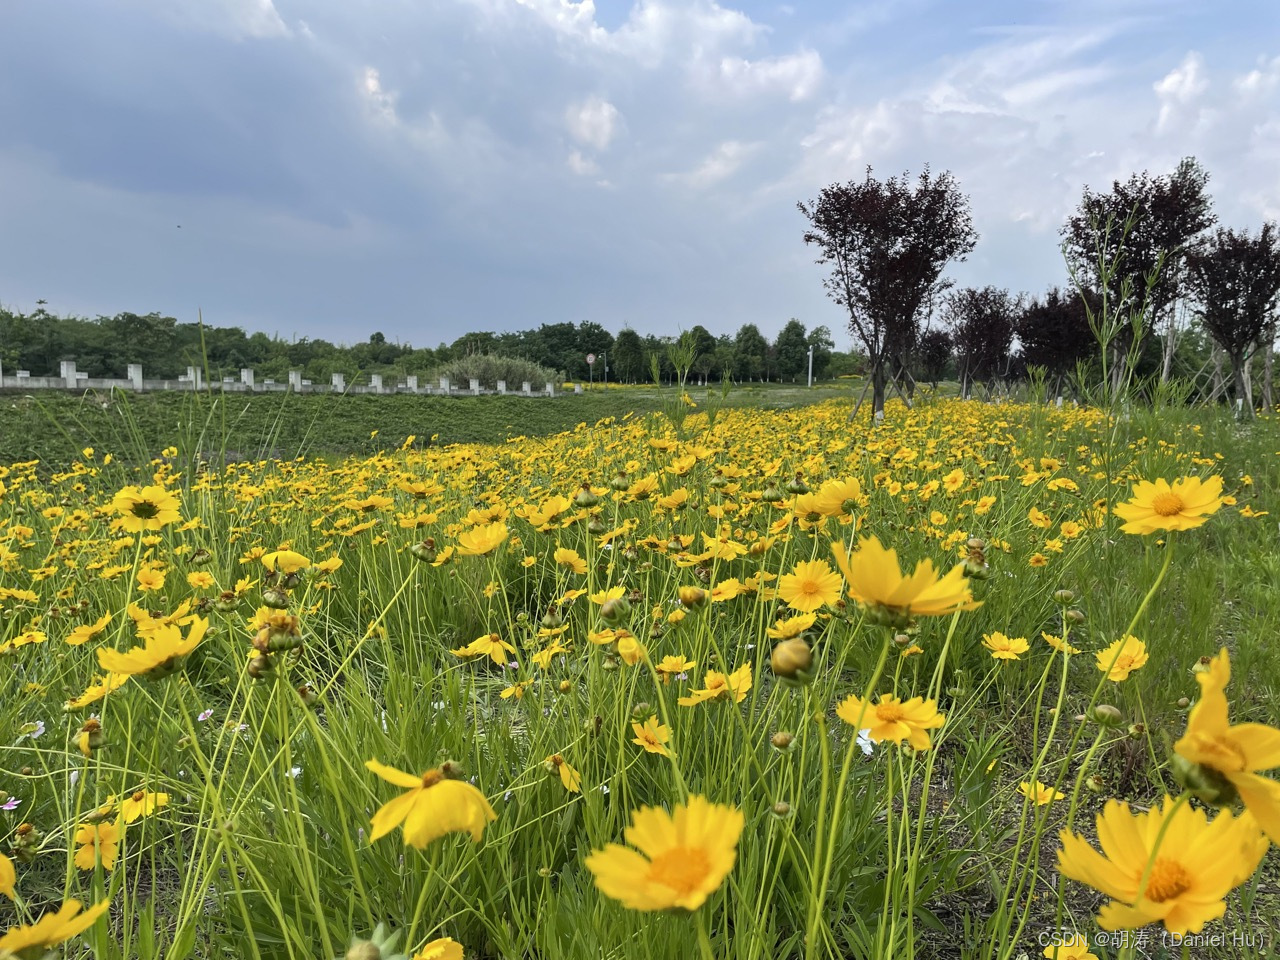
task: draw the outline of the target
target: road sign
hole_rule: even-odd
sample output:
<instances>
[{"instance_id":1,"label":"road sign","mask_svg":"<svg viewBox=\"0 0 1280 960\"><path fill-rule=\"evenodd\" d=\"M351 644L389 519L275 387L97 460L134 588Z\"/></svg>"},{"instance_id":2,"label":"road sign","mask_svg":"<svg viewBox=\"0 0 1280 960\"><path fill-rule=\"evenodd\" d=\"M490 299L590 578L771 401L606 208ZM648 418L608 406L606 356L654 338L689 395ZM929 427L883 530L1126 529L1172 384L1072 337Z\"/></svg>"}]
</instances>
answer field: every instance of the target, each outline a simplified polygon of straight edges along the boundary
<instances>
[{"instance_id":1,"label":"road sign","mask_svg":"<svg viewBox=\"0 0 1280 960\"><path fill-rule=\"evenodd\" d=\"M593 365L596 361L596 355L593 353L588 353L586 359L588 364Z\"/></svg>"}]
</instances>

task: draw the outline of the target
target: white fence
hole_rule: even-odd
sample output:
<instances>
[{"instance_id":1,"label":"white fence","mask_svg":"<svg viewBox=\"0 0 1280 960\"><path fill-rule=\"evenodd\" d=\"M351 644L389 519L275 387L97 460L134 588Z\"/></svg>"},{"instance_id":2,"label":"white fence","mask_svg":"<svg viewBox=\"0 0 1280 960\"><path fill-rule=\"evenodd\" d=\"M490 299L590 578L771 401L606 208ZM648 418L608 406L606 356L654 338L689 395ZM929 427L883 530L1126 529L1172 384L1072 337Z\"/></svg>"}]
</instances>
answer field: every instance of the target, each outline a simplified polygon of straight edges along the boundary
<instances>
[{"instance_id":1,"label":"white fence","mask_svg":"<svg viewBox=\"0 0 1280 960\"><path fill-rule=\"evenodd\" d=\"M208 389L225 393L267 393L271 392L377 394L381 395L402 394L445 396L474 396L489 394L532 397L555 395L555 385L547 383L544 390L534 391L530 382L524 382L519 390L509 390L505 381L498 381L495 391L484 388L473 378L465 388L451 384L448 378L440 378L437 385L420 384L418 376L408 376L402 381L397 377L385 383L383 375L371 374L367 384L347 384L343 373L334 373L329 384L316 384L302 376L301 371L289 371L286 382L269 379L258 380L252 368L241 368L239 379L228 377L206 384L201 368L188 366L186 374L175 379L145 379L142 364L128 364L126 378L94 378L77 369L75 361L63 360L58 377L32 377L26 370L17 370L11 377L0 367L0 389L29 391L46 389L80 391L116 389L143 392L172 390L187 391Z\"/></svg>"}]
</instances>

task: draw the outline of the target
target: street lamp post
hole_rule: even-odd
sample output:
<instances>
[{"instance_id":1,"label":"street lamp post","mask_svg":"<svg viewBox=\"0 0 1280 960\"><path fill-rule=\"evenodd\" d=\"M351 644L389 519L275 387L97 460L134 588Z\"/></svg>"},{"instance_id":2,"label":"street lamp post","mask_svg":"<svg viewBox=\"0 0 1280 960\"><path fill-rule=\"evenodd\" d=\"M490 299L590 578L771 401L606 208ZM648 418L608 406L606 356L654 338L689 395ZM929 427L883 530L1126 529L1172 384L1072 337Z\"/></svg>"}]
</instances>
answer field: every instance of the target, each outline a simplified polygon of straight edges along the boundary
<instances>
[{"instance_id":1,"label":"street lamp post","mask_svg":"<svg viewBox=\"0 0 1280 960\"><path fill-rule=\"evenodd\" d=\"M814 348L811 344L808 349L808 387L813 387L813 360Z\"/></svg>"}]
</instances>

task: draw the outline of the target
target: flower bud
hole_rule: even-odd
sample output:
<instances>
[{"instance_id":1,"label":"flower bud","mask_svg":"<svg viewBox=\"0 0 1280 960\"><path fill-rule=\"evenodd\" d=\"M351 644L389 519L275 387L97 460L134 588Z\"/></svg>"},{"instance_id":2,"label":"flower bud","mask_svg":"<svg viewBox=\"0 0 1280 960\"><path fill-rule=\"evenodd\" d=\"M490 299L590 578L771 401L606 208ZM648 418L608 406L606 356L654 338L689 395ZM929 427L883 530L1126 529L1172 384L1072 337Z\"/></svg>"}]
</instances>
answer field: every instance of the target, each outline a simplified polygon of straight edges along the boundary
<instances>
[{"instance_id":1,"label":"flower bud","mask_svg":"<svg viewBox=\"0 0 1280 960\"><path fill-rule=\"evenodd\" d=\"M1183 697L1178 699L1176 705L1179 710L1185 710L1189 708L1190 704L1190 699Z\"/></svg>"},{"instance_id":2,"label":"flower bud","mask_svg":"<svg viewBox=\"0 0 1280 960\"><path fill-rule=\"evenodd\" d=\"M591 491L590 484L584 483L574 499L574 503L578 508L587 509L595 506L600 502L598 497Z\"/></svg>"},{"instance_id":3,"label":"flower bud","mask_svg":"<svg viewBox=\"0 0 1280 960\"><path fill-rule=\"evenodd\" d=\"M239 599L233 591L224 591L213 602L214 609L221 613L230 613L234 611L238 605Z\"/></svg>"},{"instance_id":4,"label":"flower bud","mask_svg":"<svg viewBox=\"0 0 1280 960\"><path fill-rule=\"evenodd\" d=\"M261 653L249 661L247 668L247 672L251 678L256 680L264 678L272 673L275 665L273 660L270 656Z\"/></svg>"},{"instance_id":5,"label":"flower bud","mask_svg":"<svg viewBox=\"0 0 1280 960\"><path fill-rule=\"evenodd\" d=\"M1087 714L1087 718L1098 725L1108 728L1117 728L1123 723L1123 715L1117 707L1109 704L1098 704Z\"/></svg>"},{"instance_id":6,"label":"flower bud","mask_svg":"<svg viewBox=\"0 0 1280 960\"><path fill-rule=\"evenodd\" d=\"M791 805L784 801L777 801L771 808L771 812L777 819L785 819L791 815L792 811Z\"/></svg>"},{"instance_id":7,"label":"flower bud","mask_svg":"<svg viewBox=\"0 0 1280 960\"><path fill-rule=\"evenodd\" d=\"M363 940L353 942L345 955L344 960L382 960L382 953L379 947L371 941Z\"/></svg>"},{"instance_id":8,"label":"flower bud","mask_svg":"<svg viewBox=\"0 0 1280 960\"><path fill-rule=\"evenodd\" d=\"M1102 794L1106 789L1106 784L1102 777L1094 773L1085 779L1085 785L1090 791L1096 794Z\"/></svg>"},{"instance_id":9,"label":"flower bud","mask_svg":"<svg viewBox=\"0 0 1280 960\"><path fill-rule=\"evenodd\" d=\"M465 769L460 763L452 759L448 759L441 764L439 768L440 772L446 779L455 780L461 780L465 779Z\"/></svg>"},{"instance_id":10,"label":"flower bud","mask_svg":"<svg viewBox=\"0 0 1280 960\"><path fill-rule=\"evenodd\" d=\"M302 703L309 708L314 708L320 704L320 697L316 690L309 684L304 684L296 689Z\"/></svg>"},{"instance_id":11,"label":"flower bud","mask_svg":"<svg viewBox=\"0 0 1280 960\"><path fill-rule=\"evenodd\" d=\"M623 596L606 601L601 607L600 616L608 624L615 625L624 621L629 615L632 609L630 601Z\"/></svg>"},{"instance_id":12,"label":"flower bud","mask_svg":"<svg viewBox=\"0 0 1280 960\"><path fill-rule=\"evenodd\" d=\"M572 681L566 679L559 682L558 691L562 694L567 694L571 691L573 686Z\"/></svg>"},{"instance_id":13,"label":"flower bud","mask_svg":"<svg viewBox=\"0 0 1280 960\"><path fill-rule=\"evenodd\" d=\"M705 603L707 596L706 592L700 588L689 586L679 587L678 594L681 604L690 608L700 607Z\"/></svg>"},{"instance_id":14,"label":"flower bud","mask_svg":"<svg viewBox=\"0 0 1280 960\"><path fill-rule=\"evenodd\" d=\"M624 492L629 489L631 485L625 473L620 471L610 481L609 486L614 490L620 492Z\"/></svg>"},{"instance_id":15,"label":"flower bud","mask_svg":"<svg viewBox=\"0 0 1280 960\"><path fill-rule=\"evenodd\" d=\"M770 483L761 494L761 500L771 503L780 502L783 498L783 494L776 484Z\"/></svg>"},{"instance_id":16,"label":"flower bud","mask_svg":"<svg viewBox=\"0 0 1280 960\"><path fill-rule=\"evenodd\" d=\"M1238 802L1239 795L1235 786L1220 772L1193 762L1175 753L1170 760L1171 770L1176 781L1195 797L1207 804L1226 807Z\"/></svg>"},{"instance_id":17,"label":"flower bud","mask_svg":"<svg viewBox=\"0 0 1280 960\"><path fill-rule=\"evenodd\" d=\"M436 559L438 552L434 538L428 538L410 546L409 550L412 556L421 561L426 562L431 562Z\"/></svg>"},{"instance_id":18,"label":"flower bud","mask_svg":"<svg viewBox=\"0 0 1280 960\"><path fill-rule=\"evenodd\" d=\"M813 661L812 652L808 644L798 636L778 643L772 650L770 662L773 673L784 680L807 681L810 676L809 672Z\"/></svg>"},{"instance_id":19,"label":"flower bud","mask_svg":"<svg viewBox=\"0 0 1280 960\"><path fill-rule=\"evenodd\" d=\"M631 714L632 719L638 722L642 722L652 715L653 709L651 705L647 702L642 701L635 704L632 709Z\"/></svg>"},{"instance_id":20,"label":"flower bud","mask_svg":"<svg viewBox=\"0 0 1280 960\"><path fill-rule=\"evenodd\" d=\"M587 527L588 532L594 536L600 536L607 532L608 528L606 524L597 516L593 516L588 522Z\"/></svg>"},{"instance_id":21,"label":"flower bud","mask_svg":"<svg viewBox=\"0 0 1280 960\"><path fill-rule=\"evenodd\" d=\"M1063 606L1068 606L1074 602L1076 598L1075 593L1068 589L1059 589L1053 594L1053 598L1056 603Z\"/></svg>"},{"instance_id":22,"label":"flower bud","mask_svg":"<svg viewBox=\"0 0 1280 960\"><path fill-rule=\"evenodd\" d=\"M893 641L897 646L902 647L908 646L912 643L912 639L908 634L902 633L898 633L894 636Z\"/></svg>"},{"instance_id":23,"label":"flower bud","mask_svg":"<svg viewBox=\"0 0 1280 960\"><path fill-rule=\"evenodd\" d=\"M789 493L795 495L807 494L810 490L801 473L796 473L794 477L785 486L785 490Z\"/></svg>"},{"instance_id":24,"label":"flower bud","mask_svg":"<svg viewBox=\"0 0 1280 960\"><path fill-rule=\"evenodd\" d=\"M1146 725L1139 722L1130 725L1128 729L1128 734L1131 739L1140 739L1146 734Z\"/></svg>"},{"instance_id":25,"label":"flower bud","mask_svg":"<svg viewBox=\"0 0 1280 960\"><path fill-rule=\"evenodd\" d=\"M1070 608L1063 611L1063 620L1068 623L1074 625L1078 625L1084 622L1086 618L1084 612L1076 608Z\"/></svg>"},{"instance_id":26,"label":"flower bud","mask_svg":"<svg viewBox=\"0 0 1280 960\"><path fill-rule=\"evenodd\" d=\"M213 560L213 556L211 552L204 548L199 548L192 553L188 559L188 563L193 566L199 566L207 564Z\"/></svg>"},{"instance_id":27,"label":"flower bud","mask_svg":"<svg viewBox=\"0 0 1280 960\"><path fill-rule=\"evenodd\" d=\"M542 627L549 630L554 630L562 625L563 619L557 607L553 606L543 616L541 622Z\"/></svg>"},{"instance_id":28,"label":"flower bud","mask_svg":"<svg viewBox=\"0 0 1280 960\"><path fill-rule=\"evenodd\" d=\"M282 589L275 587L266 588L262 593L262 603L269 608L282 610L287 608L289 603L289 598L287 593Z\"/></svg>"},{"instance_id":29,"label":"flower bud","mask_svg":"<svg viewBox=\"0 0 1280 960\"><path fill-rule=\"evenodd\" d=\"M773 734L770 739L771 746L781 752L785 752L789 751L795 741L795 737L792 733L785 731L778 731Z\"/></svg>"}]
</instances>

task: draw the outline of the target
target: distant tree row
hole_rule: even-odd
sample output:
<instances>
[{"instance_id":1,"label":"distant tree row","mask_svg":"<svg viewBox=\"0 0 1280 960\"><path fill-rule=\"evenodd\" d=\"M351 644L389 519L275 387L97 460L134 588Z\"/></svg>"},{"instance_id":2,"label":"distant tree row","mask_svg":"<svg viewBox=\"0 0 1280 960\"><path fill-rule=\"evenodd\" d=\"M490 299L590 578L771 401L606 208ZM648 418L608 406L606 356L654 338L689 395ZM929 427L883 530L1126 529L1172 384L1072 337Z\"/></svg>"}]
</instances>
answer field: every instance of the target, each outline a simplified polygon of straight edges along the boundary
<instances>
[{"instance_id":1,"label":"distant tree row","mask_svg":"<svg viewBox=\"0 0 1280 960\"><path fill-rule=\"evenodd\" d=\"M950 173L875 178L869 167L863 180L827 186L815 201L798 204L809 225L802 238L817 249L827 295L847 313L849 330L865 354L871 375L873 408L882 411L890 384L909 391L917 377L934 380L954 372L967 396L974 381L1000 382L1036 367L1060 380L1084 363L1096 363L1113 394L1131 375L1208 377L1214 385L1210 396L1224 395L1222 359L1230 363L1233 395L1252 413L1250 362L1261 352L1265 371L1264 404L1271 407L1271 362L1280 316L1280 240L1275 223L1265 223L1256 234L1218 227L1207 188L1210 175L1191 157L1167 175L1135 174L1105 193L1084 189L1080 204L1061 228L1062 246L1071 283L1066 290L1055 287L1039 298L992 287L953 289L943 270L968 256L977 243L968 200ZM1179 358L1198 353L1199 368L1174 370Z\"/></svg>"},{"instance_id":2,"label":"distant tree row","mask_svg":"<svg viewBox=\"0 0 1280 960\"><path fill-rule=\"evenodd\" d=\"M575 380L602 379L637 383L651 378L651 357L657 357L662 377L674 376L668 353L674 338L642 335L626 327L616 337L597 322L545 324L536 329L507 333L475 332L433 349L391 342L376 332L365 342L347 346L310 338L289 340L259 332L250 334L238 327L202 326L153 313L142 315L127 313L92 319L55 316L42 303L29 315L0 307L0 364L8 375L21 368L35 376L56 375L61 359L71 359L89 375L123 377L129 363L141 363L147 377L174 378L190 365L206 368L211 378L236 377L241 368L254 368L260 378L282 379L294 368L316 382L327 382L335 371L352 378L363 373L428 375L451 362L474 354L493 354L528 360ZM813 347L815 378L849 370L849 358L836 354L829 329L820 326L809 331L799 320L790 319L772 344L753 323L742 326L734 336L715 336L699 324L689 332L695 346L693 374L703 380L803 379L807 375L809 347ZM593 370L587 363L588 353L598 356Z\"/></svg>"}]
</instances>

